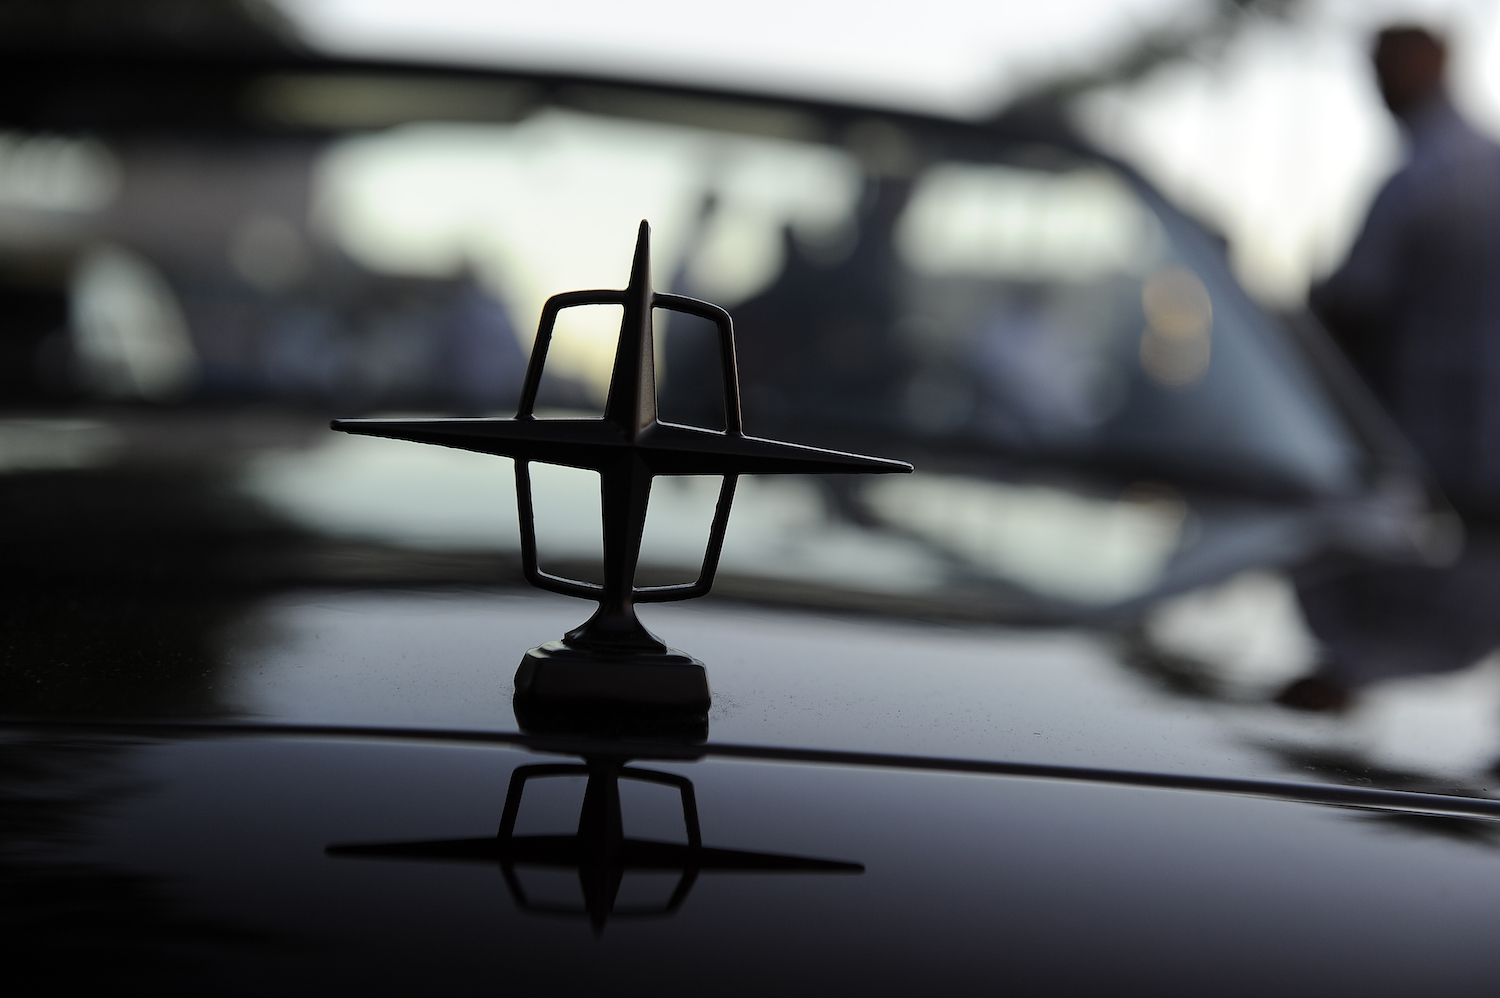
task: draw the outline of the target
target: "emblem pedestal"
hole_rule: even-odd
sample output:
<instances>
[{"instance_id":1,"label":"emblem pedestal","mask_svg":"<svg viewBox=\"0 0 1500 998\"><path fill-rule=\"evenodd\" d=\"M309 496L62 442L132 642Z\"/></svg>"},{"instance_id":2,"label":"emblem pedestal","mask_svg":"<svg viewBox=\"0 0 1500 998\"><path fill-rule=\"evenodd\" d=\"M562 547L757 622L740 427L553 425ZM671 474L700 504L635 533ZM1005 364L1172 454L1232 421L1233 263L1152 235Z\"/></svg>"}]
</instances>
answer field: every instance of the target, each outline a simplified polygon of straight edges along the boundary
<instances>
[{"instance_id":1,"label":"emblem pedestal","mask_svg":"<svg viewBox=\"0 0 1500 998\"><path fill-rule=\"evenodd\" d=\"M560 641L552 641L527 651L515 675L516 697L554 708L581 708L625 705L679 711L707 712L711 702L706 670L702 662L672 648L661 654L639 653L617 656L573 648Z\"/></svg>"}]
</instances>

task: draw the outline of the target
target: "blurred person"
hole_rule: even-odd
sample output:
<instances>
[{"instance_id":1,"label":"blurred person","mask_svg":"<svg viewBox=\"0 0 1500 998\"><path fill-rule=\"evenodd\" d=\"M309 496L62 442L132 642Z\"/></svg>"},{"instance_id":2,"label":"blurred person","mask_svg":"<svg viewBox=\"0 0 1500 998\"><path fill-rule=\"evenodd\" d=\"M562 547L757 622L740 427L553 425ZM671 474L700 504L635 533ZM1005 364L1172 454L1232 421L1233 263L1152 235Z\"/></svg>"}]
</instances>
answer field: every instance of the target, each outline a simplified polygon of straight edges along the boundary
<instances>
[{"instance_id":1,"label":"blurred person","mask_svg":"<svg viewBox=\"0 0 1500 998\"><path fill-rule=\"evenodd\" d=\"M522 349L504 304L480 282L473 270L466 267L445 318L435 330L440 342L440 369L434 383L451 386L449 390L465 413L483 415L513 407L519 399L528 359Z\"/></svg>"},{"instance_id":2,"label":"blurred person","mask_svg":"<svg viewBox=\"0 0 1500 998\"><path fill-rule=\"evenodd\" d=\"M1379 678L1459 669L1473 663L1500 644L1500 546L1490 534L1500 515L1500 147L1476 131L1455 109L1445 87L1445 41L1418 27L1392 27L1378 34L1372 59L1382 98L1409 138L1409 158L1379 192L1349 256L1337 272L1310 292L1310 305L1388 411L1469 527L1470 541L1461 562L1447 569L1367 566L1299 579L1299 594L1308 622L1325 649L1320 671L1286 688L1278 699L1287 706L1324 710L1346 707L1356 689Z\"/></svg>"},{"instance_id":3,"label":"blurred person","mask_svg":"<svg viewBox=\"0 0 1500 998\"><path fill-rule=\"evenodd\" d=\"M782 269L768 287L733 308L738 373L745 426L752 432L787 435L819 446L858 447L857 441L841 436L873 413L898 412L897 394L907 363L893 333L897 314L893 233L913 189L910 177L869 176L856 212L852 244L828 256L810 250L789 223L782 227ZM698 425L723 426L717 348L706 323L692 324L674 316L665 348L667 368L661 403L668 416ZM697 240L719 206L710 198L700 210ZM681 276L673 283L690 295L695 291Z\"/></svg>"},{"instance_id":4,"label":"blurred person","mask_svg":"<svg viewBox=\"0 0 1500 998\"><path fill-rule=\"evenodd\" d=\"M1451 104L1444 83L1446 52L1443 42L1420 28L1393 28L1380 33L1373 58L1382 97L1409 137L1410 158L1377 195L1359 237L1342 267L1309 295L1311 305L1414 446L1450 500L1463 512L1491 519L1500 509L1500 354L1500 147L1474 130Z\"/></svg>"}]
</instances>

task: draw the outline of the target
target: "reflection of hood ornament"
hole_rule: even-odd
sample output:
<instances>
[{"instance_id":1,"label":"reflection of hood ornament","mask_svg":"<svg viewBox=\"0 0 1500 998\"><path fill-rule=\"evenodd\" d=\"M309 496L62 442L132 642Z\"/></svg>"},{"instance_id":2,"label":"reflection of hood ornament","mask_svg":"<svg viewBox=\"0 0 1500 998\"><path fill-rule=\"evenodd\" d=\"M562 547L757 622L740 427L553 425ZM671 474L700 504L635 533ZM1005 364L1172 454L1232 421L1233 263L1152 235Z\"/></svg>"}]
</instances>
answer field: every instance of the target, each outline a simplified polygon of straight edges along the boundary
<instances>
[{"instance_id":1,"label":"reflection of hood ornament","mask_svg":"<svg viewBox=\"0 0 1500 998\"><path fill-rule=\"evenodd\" d=\"M726 310L699 300L651 291L648 224L642 221L628 288L564 293L545 303L516 418L340 419L331 424L336 430L441 445L514 458L525 576L536 587L598 601L600 607L588 621L565 636L528 652L516 676L517 696L555 705L625 704L707 710L710 696L703 664L657 640L637 619L634 603L684 600L706 594L712 586L738 474L881 473L912 471L906 463L750 437L742 432L732 325ZM563 308L597 304L623 305L623 317L604 418L536 419L533 410L556 317ZM603 585L552 577L538 568L529 474L530 461L598 471L601 477L603 528ZM655 307L709 319L718 327L727 429L717 431L662 422L657 416L652 315ZM699 578L691 584L636 588L634 582L653 476L659 475L722 475L723 482Z\"/></svg>"},{"instance_id":2,"label":"reflection of hood ornament","mask_svg":"<svg viewBox=\"0 0 1500 998\"><path fill-rule=\"evenodd\" d=\"M614 755L586 755L585 764L545 764L516 767L512 775L497 836L485 838L328 846L325 853L334 857L498 864L517 906L530 912L585 916L599 933L609 917L671 916L684 901L701 872L780 873L864 873L863 864L707 847L702 844L693 782L679 775L627 766L625 757ZM526 783L535 778L587 776L587 785L575 835L515 835L515 828ZM620 779L654 783L680 791L686 844L628 837L624 833L619 788ZM576 870L582 893L582 905L553 904L530 896L523 884L517 868ZM623 907L615 903L626 872L678 873L678 880L669 897L660 904Z\"/></svg>"}]
</instances>

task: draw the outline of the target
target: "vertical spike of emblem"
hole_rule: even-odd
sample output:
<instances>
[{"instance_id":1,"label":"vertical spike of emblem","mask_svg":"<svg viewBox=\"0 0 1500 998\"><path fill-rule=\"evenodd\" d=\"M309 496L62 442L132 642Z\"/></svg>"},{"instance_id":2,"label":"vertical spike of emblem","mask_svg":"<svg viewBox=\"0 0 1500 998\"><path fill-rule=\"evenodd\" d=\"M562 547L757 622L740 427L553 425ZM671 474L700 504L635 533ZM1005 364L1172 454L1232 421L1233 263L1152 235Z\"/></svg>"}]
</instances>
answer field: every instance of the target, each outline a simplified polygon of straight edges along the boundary
<instances>
[{"instance_id":1,"label":"vertical spike of emblem","mask_svg":"<svg viewBox=\"0 0 1500 998\"><path fill-rule=\"evenodd\" d=\"M629 283L624 295L622 319L605 413L606 418L623 428L631 438L656 421L656 398L653 317L654 294L651 281L650 225L643 219L639 227Z\"/></svg>"}]
</instances>

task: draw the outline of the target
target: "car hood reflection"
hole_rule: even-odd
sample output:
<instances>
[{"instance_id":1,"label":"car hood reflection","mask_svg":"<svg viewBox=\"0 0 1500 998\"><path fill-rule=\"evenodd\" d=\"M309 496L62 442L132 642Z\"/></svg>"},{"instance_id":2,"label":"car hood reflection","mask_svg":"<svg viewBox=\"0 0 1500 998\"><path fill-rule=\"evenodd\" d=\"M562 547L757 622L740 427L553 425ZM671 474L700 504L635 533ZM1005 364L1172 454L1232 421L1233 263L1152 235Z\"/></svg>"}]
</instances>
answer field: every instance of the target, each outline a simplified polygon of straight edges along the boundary
<instances>
[{"instance_id":1,"label":"car hood reflection","mask_svg":"<svg viewBox=\"0 0 1500 998\"><path fill-rule=\"evenodd\" d=\"M583 764L542 764L517 767L512 774L497 835L490 837L361 844L333 844L324 851L331 857L397 860L466 862L498 865L517 907L538 914L586 917L597 935L611 917L671 916L683 904L701 872L863 874L865 867L860 863L708 847L702 842L693 782L680 775L628 766L625 755L585 755ZM576 834L518 835L514 831L527 784L536 779L585 776L587 781ZM680 796L686 843L677 843L626 836L618 787L622 779L676 788ZM577 871L583 903L571 906L535 899L527 891L517 870L527 868ZM677 883L664 903L653 905L617 905L623 877L629 872L679 873Z\"/></svg>"}]
</instances>

